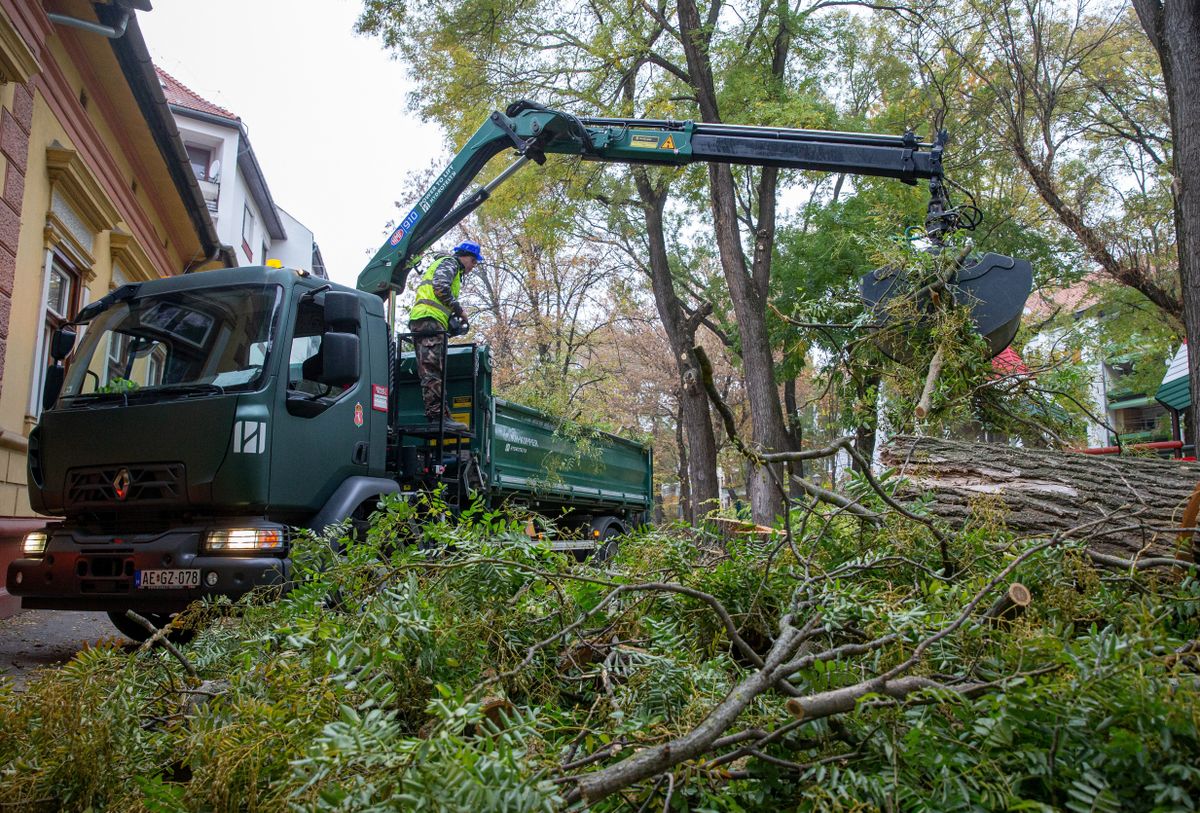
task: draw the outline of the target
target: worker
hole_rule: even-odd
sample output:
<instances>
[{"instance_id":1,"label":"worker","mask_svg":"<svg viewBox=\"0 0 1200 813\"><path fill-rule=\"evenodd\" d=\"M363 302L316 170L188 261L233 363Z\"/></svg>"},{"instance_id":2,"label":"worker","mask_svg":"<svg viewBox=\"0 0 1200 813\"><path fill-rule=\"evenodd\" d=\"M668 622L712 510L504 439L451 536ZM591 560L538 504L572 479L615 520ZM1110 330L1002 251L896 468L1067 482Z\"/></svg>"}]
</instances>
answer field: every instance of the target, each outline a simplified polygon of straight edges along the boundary
<instances>
[{"instance_id":1,"label":"worker","mask_svg":"<svg viewBox=\"0 0 1200 813\"><path fill-rule=\"evenodd\" d=\"M445 415L444 429L455 432L470 431L467 425L449 418L449 409L442 388L442 378L445 361L443 350L443 334L450 330L451 316L456 317L458 332L465 333L469 325L458 298L463 275L472 271L483 259L479 243L465 241L456 246L451 254L437 253L422 275L416 293L416 300L409 316L409 329L415 339L417 372L421 387L425 414L431 424L439 424Z\"/></svg>"}]
</instances>

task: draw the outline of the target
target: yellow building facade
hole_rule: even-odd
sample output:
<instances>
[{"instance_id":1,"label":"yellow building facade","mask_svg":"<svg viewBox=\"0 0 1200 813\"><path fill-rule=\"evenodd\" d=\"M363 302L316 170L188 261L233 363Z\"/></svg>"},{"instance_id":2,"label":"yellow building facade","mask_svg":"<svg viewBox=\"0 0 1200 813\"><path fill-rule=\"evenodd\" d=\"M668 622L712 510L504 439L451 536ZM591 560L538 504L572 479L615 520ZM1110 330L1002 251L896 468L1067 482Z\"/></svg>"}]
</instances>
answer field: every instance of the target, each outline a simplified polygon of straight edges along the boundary
<instances>
[{"instance_id":1,"label":"yellow building facade","mask_svg":"<svg viewBox=\"0 0 1200 813\"><path fill-rule=\"evenodd\" d=\"M44 522L30 510L26 487L27 438L41 411L41 390L51 333L83 306L122 284L225 265L219 241L154 73L133 12L123 4L97 8L83 0L50 0L46 3L0 0L0 309L0 583L24 533ZM16 608L14 601L0 588L0 617Z\"/></svg>"}]
</instances>

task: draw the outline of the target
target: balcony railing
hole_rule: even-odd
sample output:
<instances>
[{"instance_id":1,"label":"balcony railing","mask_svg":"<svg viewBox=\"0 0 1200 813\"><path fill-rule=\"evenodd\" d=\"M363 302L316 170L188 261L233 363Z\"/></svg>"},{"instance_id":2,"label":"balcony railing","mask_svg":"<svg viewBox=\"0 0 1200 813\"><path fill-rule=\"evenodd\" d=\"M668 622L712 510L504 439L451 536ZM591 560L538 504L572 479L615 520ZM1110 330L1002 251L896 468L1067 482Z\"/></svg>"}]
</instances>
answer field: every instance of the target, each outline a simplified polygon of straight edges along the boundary
<instances>
[{"instance_id":1,"label":"balcony railing","mask_svg":"<svg viewBox=\"0 0 1200 813\"><path fill-rule=\"evenodd\" d=\"M202 179L198 179L199 186L207 206L210 212L215 214L217 207L219 197L220 183Z\"/></svg>"}]
</instances>

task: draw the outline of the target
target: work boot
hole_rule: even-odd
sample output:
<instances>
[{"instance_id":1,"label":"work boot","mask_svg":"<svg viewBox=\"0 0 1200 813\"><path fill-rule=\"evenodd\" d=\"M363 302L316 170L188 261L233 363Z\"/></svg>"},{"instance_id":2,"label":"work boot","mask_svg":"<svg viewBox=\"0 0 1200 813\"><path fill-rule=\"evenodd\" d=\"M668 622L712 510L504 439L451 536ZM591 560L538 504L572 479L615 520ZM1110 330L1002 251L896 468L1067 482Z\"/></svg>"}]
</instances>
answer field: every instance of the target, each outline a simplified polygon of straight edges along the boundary
<instances>
[{"instance_id":1,"label":"work boot","mask_svg":"<svg viewBox=\"0 0 1200 813\"><path fill-rule=\"evenodd\" d=\"M432 427L438 427L440 423L442 428L446 433L466 433L470 431L468 425L448 417L445 418L443 423L441 416L427 416Z\"/></svg>"}]
</instances>

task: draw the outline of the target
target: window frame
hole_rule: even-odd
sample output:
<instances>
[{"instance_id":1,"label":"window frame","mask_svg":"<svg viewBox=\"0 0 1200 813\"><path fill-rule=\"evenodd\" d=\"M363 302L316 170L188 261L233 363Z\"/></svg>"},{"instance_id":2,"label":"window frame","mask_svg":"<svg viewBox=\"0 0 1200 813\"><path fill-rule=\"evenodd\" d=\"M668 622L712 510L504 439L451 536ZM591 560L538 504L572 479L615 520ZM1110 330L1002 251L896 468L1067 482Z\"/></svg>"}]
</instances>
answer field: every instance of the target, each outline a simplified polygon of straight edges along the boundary
<instances>
[{"instance_id":1,"label":"window frame","mask_svg":"<svg viewBox=\"0 0 1200 813\"><path fill-rule=\"evenodd\" d=\"M46 308L46 315L52 316L57 322L56 328L68 321L78 309L78 301L81 274L67 265L65 260L56 251L49 270L50 277L47 289ZM60 297L63 301L64 306L60 311L55 304L50 293L53 289L55 277L63 279L67 289L65 297Z\"/></svg>"},{"instance_id":2,"label":"window frame","mask_svg":"<svg viewBox=\"0 0 1200 813\"><path fill-rule=\"evenodd\" d=\"M198 144L185 142L184 147L194 174L199 181L211 181L211 176L210 171L213 163L215 150L211 147ZM192 152L204 153L207 156L202 173L196 173L196 164Z\"/></svg>"},{"instance_id":3,"label":"window frame","mask_svg":"<svg viewBox=\"0 0 1200 813\"><path fill-rule=\"evenodd\" d=\"M31 377L31 395L32 417L39 421L43 411L42 390L45 384L46 369L51 365L50 351L53 333L68 323L80 309L86 274L65 254L57 249L49 249L46 263L42 305L38 328L41 332L37 365ZM50 298L51 281L60 271L70 287L65 298L64 314L52 309Z\"/></svg>"},{"instance_id":4,"label":"window frame","mask_svg":"<svg viewBox=\"0 0 1200 813\"><path fill-rule=\"evenodd\" d=\"M242 247L248 259L253 261L254 257L251 245L251 241L253 237L255 218L248 201L244 203L242 231Z\"/></svg>"},{"instance_id":5,"label":"window frame","mask_svg":"<svg viewBox=\"0 0 1200 813\"><path fill-rule=\"evenodd\" d=\"M359 387L366 378L366 367L364 345L360 334L359 351L360 376L358 382L340 388L307 379L292 380L291 370L298 340L320 339L312 355L319 353L328 327L323 318L323 307L312 298L301 297L293 311L286 345L282 349L281 369L285 380L284 393L285 407L288 413L299 418L310 419L324 413L330 408L347 400ZM320 330L316 333L298 336L301 323L301 311L307 308L314 309L319 318ZM306 360L309 356L300 361L301 367Z\"/></svg>"}]
</instances>

